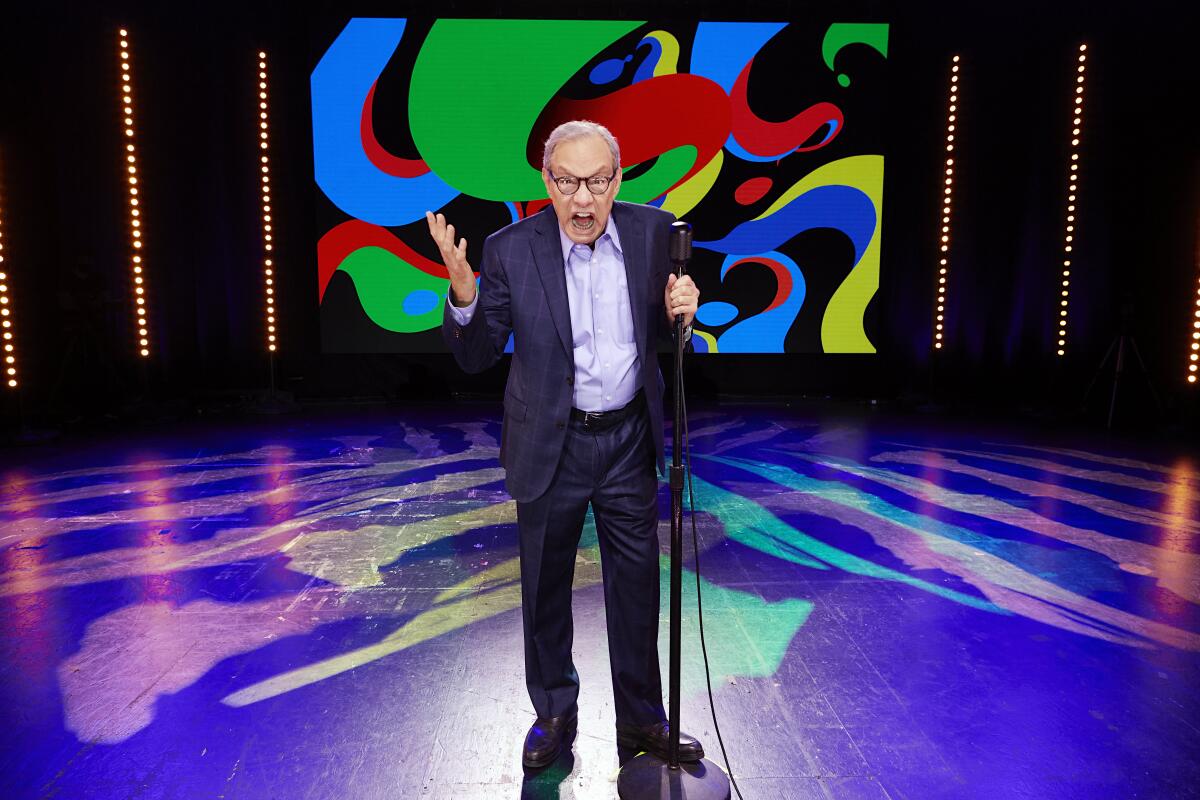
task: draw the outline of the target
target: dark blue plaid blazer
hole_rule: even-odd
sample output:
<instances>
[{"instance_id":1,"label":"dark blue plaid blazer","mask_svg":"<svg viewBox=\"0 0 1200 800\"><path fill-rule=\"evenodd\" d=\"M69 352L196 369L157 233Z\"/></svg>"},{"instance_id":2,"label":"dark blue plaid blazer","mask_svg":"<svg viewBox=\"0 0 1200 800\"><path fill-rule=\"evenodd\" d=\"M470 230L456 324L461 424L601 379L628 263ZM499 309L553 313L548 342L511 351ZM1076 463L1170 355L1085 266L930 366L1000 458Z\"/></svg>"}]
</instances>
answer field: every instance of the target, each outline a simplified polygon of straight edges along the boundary
<instances>
[{"instance_id":1,"label":"dark blue plaid blazer","mask_svg":"<svg viewBox=\"0 0 1200 800\"><path fill-rule=\"evenodd\" d=\"M573 340L558 222L551 206L502 229L486 239L480 274L480 300L470 324L459 327L447 307L442 324L443 335L461 368L472 373L487 369L500 359L511 332L514 337L514 350L505 392L500 460L506 471L506 486L513 499L525 503L539 498L549 486L562 451L573 393ZM663 470L663 381L656 355L658 340L671 334L662 305L666 282L672 270L667 248L673 215L653 207L617 201L611 211L621 240L642 379L659 469Z\"/></svg>"}]
</instances>

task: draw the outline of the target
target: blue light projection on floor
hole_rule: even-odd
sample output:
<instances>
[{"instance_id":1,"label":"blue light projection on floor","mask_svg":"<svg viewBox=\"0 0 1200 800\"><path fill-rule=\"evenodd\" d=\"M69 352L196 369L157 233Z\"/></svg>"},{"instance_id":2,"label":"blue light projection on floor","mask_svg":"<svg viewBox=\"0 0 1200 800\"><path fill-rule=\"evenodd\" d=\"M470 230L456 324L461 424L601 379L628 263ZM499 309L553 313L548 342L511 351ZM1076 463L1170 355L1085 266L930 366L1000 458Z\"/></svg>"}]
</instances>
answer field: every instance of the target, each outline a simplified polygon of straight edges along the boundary
<instances>
[{"instance_id":1,"label":"blue light projection on floor","mask_svg":"<svg viewBox=\"0 0 1200 800\"><path fill-rule=\"evenodd\" d=\"M6 798L213 797L611 797L617 768L597 543L589 522L576 563L576 660L583 682L579 739L553 768L532 776L519 768L520 741L531 718L523 683L515 506L502 488L497 415L466 407L303 417L0 454L0 700L11 723L0 730L0 795ZM1198 784L1197 690L1200 683L1200 471L1192 454L1117 451L1114 445L1036 435L948 432L926 421L818 420L784 409L719 409L694 414L691 435L707 639L716 704L739 783L747 797L1011 798L1183 797ZM683 725L718 753L711 731L690 571L685 582ZM665 543L667 494L660 495Z\"/></svg>"}]
</instances>

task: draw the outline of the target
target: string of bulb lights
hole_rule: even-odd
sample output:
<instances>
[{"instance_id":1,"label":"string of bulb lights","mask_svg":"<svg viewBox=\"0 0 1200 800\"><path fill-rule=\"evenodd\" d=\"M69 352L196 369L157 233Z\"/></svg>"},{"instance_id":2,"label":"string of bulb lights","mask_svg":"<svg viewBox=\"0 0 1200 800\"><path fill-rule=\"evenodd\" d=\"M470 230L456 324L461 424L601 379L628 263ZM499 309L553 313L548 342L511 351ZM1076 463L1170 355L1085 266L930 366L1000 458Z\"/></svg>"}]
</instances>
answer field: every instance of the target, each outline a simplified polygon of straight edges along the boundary
<instances>
[{"instance_id":1,"label":"string of bulb lights","mask_svg":"<svg viewBox=\"0 0 1200 800\"><path fill-rule=\"evenodd\" d=\"M954 156L959 84L960 56L956 55L952 57L946 130L944 174L939 259L935 309L934 338L934 347L937 351L943 348L945 331L945 316L949 271L949 248L951 232L951 216L954 167Z\"/></svg>"},{"instance_id":2,"label":"string of bulb lights","mask_svg":"<svg viewBox=\"0 0 1200 800\"><path fill-rule=\"evenodd\" d=\"M1074 84L1069 162L1068 185L1063 246L1060 295L1059 320L1056 355L1060 357L1066 356L1070 283L1073 256L1079 175L1079 150L1082 133L1082 118L1087 55L1087 43L1081 43L1078 48L1076 78Z\"/></svg>"},{"instance_id":3,"label":"string of bulb lights","mask_svg":"<svg viewBox=\"0 0 1200 800\"><path fill-rule=\"evenodd\" d=\"M1200 369L1197 364L1200 360L1200 276L1198 274L1194 305L1190 348L1188 354L1187 374L1186 379L1188 383L1193 385L1197 383L1197 373ZM1197 262L1200 267L1200 250L1198 250Z\"/></svg>"},{"instance_id":4,"label":"string of bulb lights","mask_svg":"<svg viewBox=\"0 0 1200 800\"><path fill-rule=\"evenodd\" d=\"M4 376L7 387L15 389L18 385L18 376L12 307L4 246L4 208L0 204L0 329L2 335L4 358Z\"/></svg>"},{"instance_id":5,"label":"string of bulb lights","mask_svg":"<svg viewBox=\"0 0 1200 800\"><path fill-rule=\"evenodd\" d=\"M261 50L258 54L259 121L258 139L261 170L261 207L263 246L263 273L266 317L267 349L271 354L277 351L277 338L274 269L272 209L271 202L269 139L268 79L266 53Z\"/></svg>"},{"instance_id":6,"label":"string of bulb lights","mask_svg":"<svg viewBox=\"0 0 1200 800\"><path fill-rule=\"evenodd\" d=\"M143 251L143 237L137 164L134 105L132 87L131 55L128 31L124 28L119 31L119 46L122 107L124 126L124 145L127 179L131 253L131 272L138 338L138 354L143 357L150 356L150 339Z\"/></svg>"}]
</instances>

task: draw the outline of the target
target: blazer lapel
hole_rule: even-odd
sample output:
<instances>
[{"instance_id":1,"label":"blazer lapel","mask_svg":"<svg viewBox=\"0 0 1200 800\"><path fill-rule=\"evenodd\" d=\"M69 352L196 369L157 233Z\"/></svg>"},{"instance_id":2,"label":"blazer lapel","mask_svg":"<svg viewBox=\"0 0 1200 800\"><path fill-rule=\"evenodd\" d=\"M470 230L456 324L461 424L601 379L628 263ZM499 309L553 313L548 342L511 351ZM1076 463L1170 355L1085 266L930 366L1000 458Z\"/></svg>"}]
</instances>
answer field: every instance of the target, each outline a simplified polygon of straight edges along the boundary
<instances>
[{"instance_id":1,"label":"blazer lapel","mask_svg":"<svg viewBox=\"0 0 1200 800\"><path fill-rule=\"evenodd\" d=\"M650 243L647 239L644 222L634 213L619 203L614 203L613 215L621 241L636 341L640 359L646 359L647 308L652 272L649 268L650 260Z\"/></svg>"},{"instance_id":2,"label":"blazer lapel","mask_svg":"<svg viewBox=\"0 0 1200 800\"><path fill-rule=\"evenodd\" d=\"M565 352L569 358L573 358L573 337L560 238L557 219L551 207L538 214L534 228L536 233L532 242L534 260L542 282L549 307L549 311Z\"/></svg>"}]
</instances>

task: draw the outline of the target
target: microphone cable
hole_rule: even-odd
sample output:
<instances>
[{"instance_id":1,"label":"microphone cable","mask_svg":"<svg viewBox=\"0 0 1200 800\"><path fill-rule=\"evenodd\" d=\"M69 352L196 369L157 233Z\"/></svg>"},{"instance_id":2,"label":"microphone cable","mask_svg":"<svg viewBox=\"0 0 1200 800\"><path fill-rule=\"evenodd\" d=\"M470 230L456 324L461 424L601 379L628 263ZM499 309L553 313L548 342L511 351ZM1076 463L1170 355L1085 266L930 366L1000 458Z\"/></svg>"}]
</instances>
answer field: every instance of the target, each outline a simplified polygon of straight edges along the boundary
<instances>
[{"instance_id":1,"label":"microphone cable","mask_svg":"<svg viewBox=\"0 0 1200 800\"><path fill-rule=\"evenodd\" d=\"M717 718L711 683L711 677L704 630L698 536L695 515L695 504L690 452L686 395L682 372L682 358L677 364L675 379L679 387L682 409L684 460L688 490L688 510L691 523L695 569L698 623L707 691L714 728L722 754L726 772L738 800L744 800L736 781L729 760Z\"/></svg>"}]
</instances>

